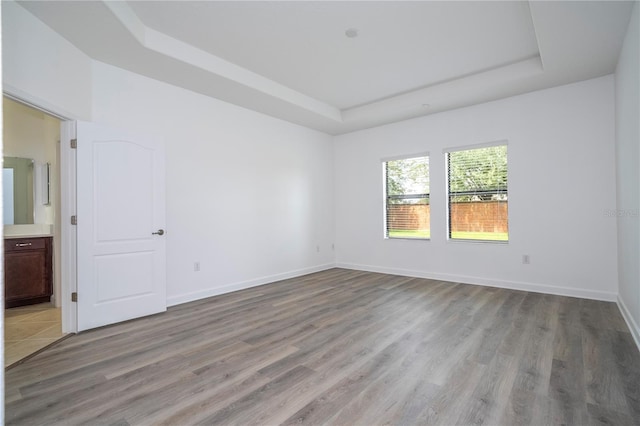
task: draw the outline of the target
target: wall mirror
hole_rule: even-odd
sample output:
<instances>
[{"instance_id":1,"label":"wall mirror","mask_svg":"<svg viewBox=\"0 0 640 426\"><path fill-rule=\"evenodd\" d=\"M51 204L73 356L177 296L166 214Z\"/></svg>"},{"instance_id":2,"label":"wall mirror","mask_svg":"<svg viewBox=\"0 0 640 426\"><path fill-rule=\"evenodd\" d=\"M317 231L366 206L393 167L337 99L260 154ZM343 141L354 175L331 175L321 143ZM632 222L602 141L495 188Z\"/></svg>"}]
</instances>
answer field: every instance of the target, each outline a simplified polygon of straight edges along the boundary
<instances>
[{"instance_id":1,"label":"wall mirror","mask_svg":"<svg viewBox=\"0 0 640 426\"><path fill-rule=\"evenodd\" d=\"M21 224L34 224L34 159L11 157L4 157L3 170L3 205L4 225Z\"/></svg>"}]
</instances>

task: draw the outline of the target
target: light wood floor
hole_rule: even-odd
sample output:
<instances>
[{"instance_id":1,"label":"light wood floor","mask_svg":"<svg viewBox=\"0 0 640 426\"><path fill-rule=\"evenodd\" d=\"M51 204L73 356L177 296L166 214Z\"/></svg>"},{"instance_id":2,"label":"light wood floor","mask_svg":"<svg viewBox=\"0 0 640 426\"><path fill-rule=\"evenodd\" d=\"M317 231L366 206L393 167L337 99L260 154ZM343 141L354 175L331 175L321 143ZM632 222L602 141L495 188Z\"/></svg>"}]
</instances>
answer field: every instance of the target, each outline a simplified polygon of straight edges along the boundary
<instances>
[{"instance_id":1,"label":"light wood floor","mask_svg":"<svg viewBox=\"0 0 640 426\"><path fill-rule=\"evenodd\" d=\"M571 424L638 424L640 420L640 355L620 314L613 303L336 269L170 308L167 313L73 336L6 372L6 420L8 424L156 424L177 425L200 424L333 424L337 425L430 424Z\"/></svg>"},{"instance_id":2,"label":"light wood floor","mask_svg":"<svg viewBox=\"0 0 640 426\"><path fill-rule=\"evenodd\" d=\"M61 309L54 306L50 303L39 304L7 309L4 312L4 333L5 367L9 366L46 347L63 337L61 325Z\"/></svg>"}]
</instances>

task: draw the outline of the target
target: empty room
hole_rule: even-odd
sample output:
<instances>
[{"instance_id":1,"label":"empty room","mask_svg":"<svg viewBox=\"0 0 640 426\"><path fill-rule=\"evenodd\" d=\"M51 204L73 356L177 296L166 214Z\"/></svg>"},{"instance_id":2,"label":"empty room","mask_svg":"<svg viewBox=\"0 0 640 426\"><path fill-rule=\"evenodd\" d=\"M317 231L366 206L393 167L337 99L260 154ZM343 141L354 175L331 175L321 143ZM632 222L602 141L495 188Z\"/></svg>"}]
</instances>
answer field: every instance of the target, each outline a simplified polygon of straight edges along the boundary
<instances>
[{"instance_id":1,"label":"empty room","mask_svg":"<svg viewBox=\"0 0 640 426\"><path fill-rule=\"evenodd\" d=\"M292 424L371 425L639 425L640 419L640 6L637 1L2 1L3 179L4 360L1 420L10 425L269 425Z\"/></svg>"}]
</instances>

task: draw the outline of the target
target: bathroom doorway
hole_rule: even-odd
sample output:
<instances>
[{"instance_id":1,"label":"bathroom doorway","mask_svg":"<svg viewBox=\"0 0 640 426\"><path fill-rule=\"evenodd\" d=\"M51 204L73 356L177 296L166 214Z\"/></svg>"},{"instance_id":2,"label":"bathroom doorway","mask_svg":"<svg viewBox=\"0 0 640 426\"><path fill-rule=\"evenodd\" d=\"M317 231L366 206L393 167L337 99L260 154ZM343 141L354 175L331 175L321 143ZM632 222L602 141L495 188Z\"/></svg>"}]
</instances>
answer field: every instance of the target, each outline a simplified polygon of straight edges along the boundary
<instances>
[{"instance_id":1,"label":"bathroom doorway","mask_svg":"<svg viewBox=\"0 0 640 426\"><path fill-rule=\"evenodd\" d=\"M63 337L61 322L61 244L60 159L60 119L4 96L3 104L3 180L5 263L5 300L4 325L5 367L20 361L50 345Z\"/></svg>"}]
</instances>

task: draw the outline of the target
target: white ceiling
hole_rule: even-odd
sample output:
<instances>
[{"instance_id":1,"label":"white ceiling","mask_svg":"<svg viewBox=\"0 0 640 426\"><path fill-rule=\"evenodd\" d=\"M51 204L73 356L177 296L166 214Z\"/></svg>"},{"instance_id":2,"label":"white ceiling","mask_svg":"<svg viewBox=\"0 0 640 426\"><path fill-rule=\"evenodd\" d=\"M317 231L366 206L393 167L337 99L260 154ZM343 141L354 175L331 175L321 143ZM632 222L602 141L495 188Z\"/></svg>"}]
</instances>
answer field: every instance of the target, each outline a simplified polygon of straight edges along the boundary
<instances>
[{"instance_id":1,"label":"white ceiling","mask_svg":"<svg viewBox=\"0 0 640 426\"><path fill-rule=\"evenodd\" d=\"M527 2L479 3L425 3L325 2L321 3L289 2L280 3L210 2L131 2L132 8L145 25L341 109L354 107L451 79L536 56L538 48ZM345 37L347 28L357 28L360 36L352 39ZM175 25L176 21L189 25Z\"/></svg>"},{"instance_id":2,"label":"white ceiling","mask_svg":"<svg viewBox=\"0 0 640 426\"><path fill-rule=\"evenodd\" d=\"M382 2L354 1L282 1L127 1L94 2L20 1L21 5L94 59L334 135L613 73L626 30L633 2L598 1L580 2L473 1L469 2L390 1ZM358 38L346 38L346 29L357 28Z\"/></svg>"}]
</instances>

